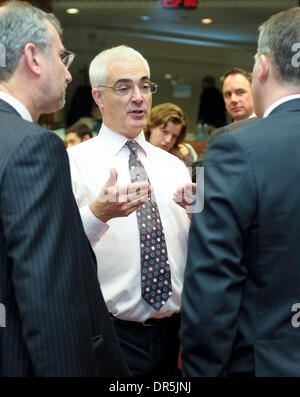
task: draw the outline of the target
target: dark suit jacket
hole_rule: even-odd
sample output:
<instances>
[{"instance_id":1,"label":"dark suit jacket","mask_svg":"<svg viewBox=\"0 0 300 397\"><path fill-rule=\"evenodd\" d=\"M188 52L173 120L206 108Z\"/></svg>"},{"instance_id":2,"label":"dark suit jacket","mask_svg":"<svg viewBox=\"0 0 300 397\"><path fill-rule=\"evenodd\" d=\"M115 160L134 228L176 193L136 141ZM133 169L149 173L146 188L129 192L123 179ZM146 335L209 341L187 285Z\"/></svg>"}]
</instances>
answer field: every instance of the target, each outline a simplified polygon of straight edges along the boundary
<instances>
[{"instance_id":1,"label":"dark suit jacket","mask_svg":"<svg viewBox=\"0 0 300 397\"><path fill-rule=\"evenodd\" d=\"M209 138L206 146L202 152L198 157L197 162L202 161L201 166L203 162L209 148L212 142L218 135L232 131L244 125L257 119L257 117L252 117L254 118L249 118L233 122L229 124L219 128L212 130L209 136Z\"/></svg>"},{"instance_id":2,"label":"dark suit jacket","mask_svg":"<svg viewBox=\"0 0 300 397\"><path fill-rule=\"evenodd\" d=\"M0 100L0 302L5 308L5 326L0 327L0 376L125 376L129 373L123 357L101 293L97 276L95 258L85 235L75 200L72 193L68 159L63 143L54 133L43 129L37 125L23 120L12 107Z\"/></svg>"},{"instance_id":3,"label":"dark suit jacket","mask_svg":"<svg viewBox=\"0 0 300 397\"><path fill-rule=\"evenodd\" d=\"M296 99L279 105L267 118L254 121L235 131L220 136L213 142L205 160L204 211L193 215L190 232L189 251L183 294L181 339L182 343L183 374L191 376L220 376L229 373L255 371L256 376L300 376L300 331L292 325L294 303L300 302L300 156L300 100Z\"/></svg>"}]
</instances>

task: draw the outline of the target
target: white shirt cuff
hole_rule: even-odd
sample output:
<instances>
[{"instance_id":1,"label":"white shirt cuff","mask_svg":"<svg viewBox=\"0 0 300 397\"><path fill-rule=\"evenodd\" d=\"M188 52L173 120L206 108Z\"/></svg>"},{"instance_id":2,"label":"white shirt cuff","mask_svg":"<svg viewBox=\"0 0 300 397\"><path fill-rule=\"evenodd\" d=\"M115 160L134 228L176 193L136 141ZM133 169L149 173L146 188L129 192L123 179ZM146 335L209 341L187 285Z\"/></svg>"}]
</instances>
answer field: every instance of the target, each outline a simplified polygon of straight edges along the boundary
<instances>
[{"instance_id":1,"label":"white shirt cuff","mask_svg":"<svg viewBox=\"0 0 300 397\"><path fill-rule=\"evenodd\" d=\"M109 229L109 225L106 224L101 221L97 218L95 216L90 209L88 205L84 206L79 209L83 224L84 228L84 230L89 240L92 247L94 247L96 244L100 239L105 232Z\"/></svg>"}]
</instances>

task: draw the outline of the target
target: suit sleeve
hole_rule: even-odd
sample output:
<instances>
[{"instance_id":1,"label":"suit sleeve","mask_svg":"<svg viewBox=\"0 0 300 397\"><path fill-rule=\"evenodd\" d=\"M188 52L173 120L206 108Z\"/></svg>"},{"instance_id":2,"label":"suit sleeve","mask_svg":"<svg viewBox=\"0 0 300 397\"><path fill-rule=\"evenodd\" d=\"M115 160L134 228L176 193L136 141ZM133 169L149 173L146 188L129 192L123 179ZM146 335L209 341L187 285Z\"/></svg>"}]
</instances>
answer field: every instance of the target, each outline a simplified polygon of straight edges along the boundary
<instances>
[{"instance_id":1,"label":"suit sleeve","mask_svg":"<svg viewBox=\"0 0 300 397\"><path fill-rule=\"evenodd\" d=\"M224 375L231 352L237 329L237 318L240 306L243 284L247 276L247 270L243 264L243 252L248 231L256 209L256 187L248 154L233 134L224 134L214 141L211 146L206 158L204 172L204 210L200 213L193 214L190 231L188 260L185 275L183 293L181 338L182 344L183 376L220 376Z\"/></svg>"},{"instance_id":2,"label":"suit sleeve","mask_svg":"<svg viewBox=\"0 0 300 397\"><path fill-rule=\"evenodd\" d=\"M88 272L95 272L96 263L83 230L78 211L72 192L68 160L64 146L60 139L52 133L44 131L26 136L16 151L7 168L2 185L2 208L4 231L12 264L12 278L19 310L22 321L23 335L36 375L41 376L97 376L96 364L92 341L93 331L84 282L83 268Z\"/></svg>"}]
</instances>

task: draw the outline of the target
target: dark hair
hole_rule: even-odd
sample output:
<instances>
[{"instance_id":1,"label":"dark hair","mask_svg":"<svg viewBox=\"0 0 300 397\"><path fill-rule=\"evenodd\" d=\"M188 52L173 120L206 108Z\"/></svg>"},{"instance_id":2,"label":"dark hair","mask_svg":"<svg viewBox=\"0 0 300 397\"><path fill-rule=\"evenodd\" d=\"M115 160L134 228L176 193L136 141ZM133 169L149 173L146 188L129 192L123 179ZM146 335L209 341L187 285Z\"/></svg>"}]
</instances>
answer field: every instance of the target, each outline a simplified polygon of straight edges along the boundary
<instances>
[{"instance_id":1,"label":"dark hair","mask_svg":"<svg viewBox=\"0 0 300 397\"><path fill-rule=\"evenodd\" d=\"M229 75L233 75L240 74L244 76L248 81L251 86L252 80L252 73L237 67L234 67L230 69L221 77L222 87L223 85L225 80Z\"/></svg>"},{"instance_id":2,"label":"dark hair","mask_svg":"<svg viewBox=\"0 0 300 397\"><path fill-rule=\"evenodd\" d=\"M165 103L155 106L151 111L150 116L147 124L144 130L145 136L148 141L149 141L151 133L150 128L161 126L165 127L169 121L173 122L175 124L180 124L182 127L181 131L173 148L178 148L178 145L184 140L186 132L187 126L187 120L185 114L182 109L178 106L172 103Z\"/></svg>"},{"instance_id":3,"label":"dark hair","mask_svg":"<svg viewBox=\"0 0 300 397\"><path fill-rule=\"evenodd\" d=\"M78 86L76 89L71 101L67 116L67 125L73 125L76 121L82 117L90 117L91 110L94 102L91 92L91 86Z\"/></svg>"},{"instance_id":4,"label":"dark hair","mask_svg":"<svg viewBox=\"0 0 300 397\"><path fill-rule=\"evenodd\" d=\"M92 130L85 124L83 123L75 123L67 129L66 134L66 135L70 133L75 133L81 140L83 139L85 135L89 135L91 139L93 136Z\"/></svg>"},{"instance_id":5,"label":"dark hair","mask_svg":"<svg viewBox=\"0 0 300 397\"><path fill-rule=\"evenodd\" d=\"M215 86L215 79L214 77L210 75L206 75L202 80L202 84L204 83L208 85Z\"/></svg>"}]
</instances>

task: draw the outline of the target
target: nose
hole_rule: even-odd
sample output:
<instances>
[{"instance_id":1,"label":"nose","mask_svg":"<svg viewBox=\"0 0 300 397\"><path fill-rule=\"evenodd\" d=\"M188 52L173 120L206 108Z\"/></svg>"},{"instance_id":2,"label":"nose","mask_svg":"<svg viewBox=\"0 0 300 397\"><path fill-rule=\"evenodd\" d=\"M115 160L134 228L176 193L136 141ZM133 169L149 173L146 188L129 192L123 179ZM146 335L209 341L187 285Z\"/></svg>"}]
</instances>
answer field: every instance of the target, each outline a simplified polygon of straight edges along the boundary
<instances>
[{"instance_id":1,"label":"nose","mask_svg":"<svg viewBox=\"0 0 300 397\"><path fill-rule=\"evenodd\" d=\"M70 84L72 80L72 76L68 69L65 69L66 76L66 80L67 84Z\"/></svg>"},{"instance_id":2,"label":"nose","mask_svg":"<svg viewBox=\"0 0 300 397\"><path fill-rule=\"evenodd\" d=\"M231 96L231 102L237 102L237 95L233 93Z\"/></svg>"},{"instance_id":3,"label":"nose","mask_svg":"<svg viewBox=\"0 0 300 397\"><path fill-rule=\"evenodd\" d=\"M134 85L132 89L132 97L135 101L140 102L144 101L143 100L143 97L141 93L140 88L136 85Z\"/></svg>"},{"instance_id":4,"label":"nose","mask_svg":"<svg viewBox=\"0 0 300 397\"><path fill-rule=\"evenodd\" d=\"M171 143L172 136L170 135L166 135L164 140L165 140L166 143Z\"/></svg>"}]
</instances>

